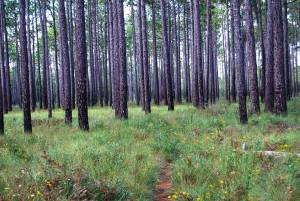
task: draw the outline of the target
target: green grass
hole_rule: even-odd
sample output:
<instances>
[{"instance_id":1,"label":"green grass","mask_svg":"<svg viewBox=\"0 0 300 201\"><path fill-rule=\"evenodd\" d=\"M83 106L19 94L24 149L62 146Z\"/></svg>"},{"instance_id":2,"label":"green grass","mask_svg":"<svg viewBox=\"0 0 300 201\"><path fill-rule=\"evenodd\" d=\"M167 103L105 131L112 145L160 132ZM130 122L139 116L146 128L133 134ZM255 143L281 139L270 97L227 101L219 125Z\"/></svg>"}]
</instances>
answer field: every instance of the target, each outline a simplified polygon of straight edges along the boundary
<instances>
[{"instance_id":1,"label":"green grass","mask_svg":"<svg viewBox=\"0 0 300 201\"><path fill-rule=\"evenodd\" d=\"M64 125L63 111L55 110L53 114L54 118L48 121L46 111L38 111L33 114L33 135L24 135L22 131L22 112L17 110L5 116L6 134L0 137L0 200L78 200L86 198L97 200L153 200L153 192L160 167L165 160L170 161L172 169L172 187L169 193L171 197L177 200L221 200L270 200L275 201L300 200L300 160L292 154L283 158L277 158L261 156L253 151L269 150L300 153L300 99L296 98L289 103L289 116L281 117L263 113L259 116L251 116L248 125L243 126L238 123L236 104L229 106L221 101L217 104L205 110L199 110L189 105L180 105L176 107L174 112L168 112L166 106L152 107L152 114L144 115L140 108L133 106L129 107L129 120L125 121L115 120L112 108L89 108L90 132L86 133L78 130L76 117L71 126ZM248 146L248 152L241 151L241 142L246 142ZM77 115L74 110L73 117Z\"/></svg>"}]
</instances>

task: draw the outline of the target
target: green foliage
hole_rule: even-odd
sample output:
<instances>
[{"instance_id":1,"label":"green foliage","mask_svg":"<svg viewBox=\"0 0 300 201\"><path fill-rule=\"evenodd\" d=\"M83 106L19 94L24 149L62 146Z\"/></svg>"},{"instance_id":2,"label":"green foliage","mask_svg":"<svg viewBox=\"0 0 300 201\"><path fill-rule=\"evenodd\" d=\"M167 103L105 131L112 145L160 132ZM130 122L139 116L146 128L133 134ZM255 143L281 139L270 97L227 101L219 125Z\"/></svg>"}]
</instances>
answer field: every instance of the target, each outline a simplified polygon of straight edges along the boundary
<instances>
[{"instance_id":1,"label":"green foliage","mask_svg":"<svg viewBox=\"0 0 300 201\"><path fill-rule=\"evenodd\" d=\"M91 108L89 112L91 131L87 133L82 132L76 128L78 123L76 118L71 126L64 125L63 112L59 110L54 111L54 119L48 120L46 111L38 111L33 114L34 135L29 136L22 134L22 112L17 110L5 116L6 134L0 138L0 198L4 200L19 200L23 198L27 200L77 200L81 198L96 200L153 200L153 191L161 165L167 160L171 163L171 171L172 187L168 193L173 200L298 200L300 193L300 185L299 176L300 160L292 154L287 157L266 157L254 152L268 150L281 152L300 153L300 122L299 97L289 103L289 115L280 117L264 113L259 116L250 117L248 125L241 126L237 120L237 104L229 106L223 100L205 110L199 110L189 105L177 105L174 112L168 112L166 106L152 107L152 114L146 115L137 106L130 106L129 111L130 120L122 121L114 119L114 112L109 108ZM243 151L241 145L244 141L248 146L248 151ZM74 110L74 118L78 114Z\"/></svg>"}]
</instances>

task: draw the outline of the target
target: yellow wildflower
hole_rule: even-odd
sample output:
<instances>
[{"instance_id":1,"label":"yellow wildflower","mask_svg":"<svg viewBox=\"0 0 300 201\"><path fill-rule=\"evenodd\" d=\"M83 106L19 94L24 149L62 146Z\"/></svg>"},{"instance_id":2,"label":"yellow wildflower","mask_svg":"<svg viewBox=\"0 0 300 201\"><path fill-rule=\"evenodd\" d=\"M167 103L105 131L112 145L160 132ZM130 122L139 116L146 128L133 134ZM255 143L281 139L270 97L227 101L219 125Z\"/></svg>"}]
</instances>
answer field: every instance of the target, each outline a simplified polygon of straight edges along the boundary
<instances>
[{"instance_id":1,"label":"yellow wildflower","mask_svg":"<svg viewBox=\"0 0 300 201\"><path fill-rule=\"evenodd\" d=\"M219 181L222 186L224 183L224 182L225 181L221 180Z\"/></svg>"},{"instance_id":2,"label":"yellow wildflower","mask_svg":"<svg viewBox=\"0 0 300 201\"><path fill-rule=\"evenodd\" d=\"M42 193L39 191L37 191L37 196L42 196Z\"/></svg>"}]
</instances>

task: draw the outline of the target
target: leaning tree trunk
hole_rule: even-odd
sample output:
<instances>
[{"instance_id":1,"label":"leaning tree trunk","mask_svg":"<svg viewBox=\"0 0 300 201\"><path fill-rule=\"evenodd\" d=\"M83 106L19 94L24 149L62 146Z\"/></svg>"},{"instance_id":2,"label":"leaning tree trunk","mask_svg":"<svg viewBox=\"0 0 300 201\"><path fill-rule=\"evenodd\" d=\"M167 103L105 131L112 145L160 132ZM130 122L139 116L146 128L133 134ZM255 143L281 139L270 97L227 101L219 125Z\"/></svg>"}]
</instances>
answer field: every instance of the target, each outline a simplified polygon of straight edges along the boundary
<instances>
[{"instance_id":1,"label":"leaning tree trunk","mask_svg":"<svg viewBox=\"0 0 300 201\"><path fill-rule=\"evenodd\" d=\"M236 63L237 70L238 86L239 107L239 111L240 121L242 124L246 124L248 120L247 114L246 97L246 89L245 76L244 63L243 52L244 50L242 33L241 26L241 20L240 9L241 5L239 0L231 0L233 8L234 24L234 33L235 43Z\"/></svg>"},{"instance_id":2,"label":"leaning tree trunk","mask_svg":"<svg viewBox=\"0 0 300 201\"><path fill-rule=\"evenodd\" d=\"M21 61L22 79L22 83L23 91L22 95L23 103L24 125L24 132L27 133L31 133L32 131L31 116L30 94L29 85L29 79L28 58L27 46L26 25L26 17L25 19L26 11L26 4L25 0L19 0L20 14L20 41Z\"/></svg>"},{"instance_id":3,"label":"leaning tree trunk","mask_svg":"<svg viewBox=\"0 0 300 201\"><path fill-rule=\"evenodd\" d=\"M259 97L259 93L257 75L257 68L256 55L255 42L254 31L253 20L252 7L251 0L245 0L246 20L246 30L247 44L248 56L247 54L248 62L248 70L250 85L250 91L251 109L251 113L257 114L260 112Z\"/></svg>"},{"instance_id":4,"label":"leaning tree trunk","mask_svg":"<svg viewBox=\"0 0 300 201\"><path fill-rule=\"evenodd\" d=\"M88 113L87 100L87 53L86 42L85 23L84 0L75 0L75 16L76 14L75 21L75 35L76 51L76 55L75 59L76 59L75 65L76 73L76 86L77 96L78 116L78 120L80 129L85 131L89 131Z\"/></svg>"},{"instance_id":5,"label":"leaning tree trunk","mask_svg":"<svg viewBox=\"0 0 300 201\"><path fill-rule=\"evenodd\" d=\"M273 12L274 25L273 23L274 29L274 112L279 115L281 114L285 114L287 113L286 92L284 69L285 65L284 64L284 44L283 27L282 6L282 1L280 0L273 0L273 6L274 14Z\"/></svg>"}]
</instances>

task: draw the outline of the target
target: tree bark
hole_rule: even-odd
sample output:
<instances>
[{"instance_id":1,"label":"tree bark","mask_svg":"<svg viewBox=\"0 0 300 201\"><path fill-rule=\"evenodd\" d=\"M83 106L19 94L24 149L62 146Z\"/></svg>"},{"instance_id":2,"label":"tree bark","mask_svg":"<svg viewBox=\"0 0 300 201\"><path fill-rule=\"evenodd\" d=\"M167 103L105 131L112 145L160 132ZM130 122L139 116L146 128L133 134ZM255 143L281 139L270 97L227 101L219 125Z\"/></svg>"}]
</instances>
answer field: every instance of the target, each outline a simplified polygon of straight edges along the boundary
<instances>
[{"instance_id":1,"label":"tree bark","mask_svg":"<svg viewBox=\"0 0 300 201\"><path fill-rule=\"evenodd\" d=\"M126 51L125 31L124 12L123 1L119 1L117 0L117 5L118 21L119 29L118 27L119 35L119 57L120 63L119 61L120 67L120 71L119 69L120 75L120 88L119 86L120 94L119 116L122 119L127 119L128 117L128 110L127 101L128 97L127 76L127 72Z\"/></svg>"},{"instance_id":2,"label":"tree bark","mask_svg":"<svg viewBox=\"0 0 300 201\"><path fill-rule=\"evenodd\" d=\"M284 52L285 48L284 47L283 23L282 10L282 1L280 0L273 0L273 6L274 11L273 15L274 25L274 112L279 115L288 113L287 112L286 93L285 78L284 69L285 68L284 61L285 57L284 56Z\"/></svg>"},{"instance_id":3,"label":"tree bark","mask_svg":"<svg viewBox=\"0 0 300 201\"><path fill-rule=\"evenodd\" d=\"M151 113L151 103L150 88L149 73L149 69L148 50L148 41L147 30L147 26L146 9L145 0L140 0L141 2L141 8L142 32L142 48L143 54L142 52L143 57L142 58L143 62L144 84L143 83L144 89L144 109L146 114L149 113Z\"/></svg>"},{"instance_id":4,"label":"tree bark","mask_svg":"<svg viewBox=\"0 0 300 201\"><path fill-rule=\"evenodd\" d=\"M22 80L22 88L23 86L22 95L23 108L24 122L24 132L27 133L32 133L31 114L30 96L29 81L28 57L27 46L26 25L26 16L25 18L26 12L26 4L25 0L19 0L20 22L20 39L21 59ZM0 113L2 113L1 109ZM1 122L0 125L2 124Z\"/></svg>"},{"instance_id":5,"label":"tree bark","mask_svg":"<svg viewBox=\"0 0 300 201\"><path fill-rule=\"evenodd\" d=\"M168 28L168 23L167 25L168 20L166 14L167 13L166 8L166 0L160 0L161 10L162 23L163 31L162 38L163 36L163 43L164 65L166 81L167 97L168 106L168 110L170 111L174 110L173 90L171 70L170 61L171 60L170 55L169 39Z\"/></svg>"},{"instance_id":6,"label":"tree bark","mask_svg":"<svg viewBox=\"0 0 300 201\"><path fill-rule=\"evenodd\" d=\"M84 0L75 0L75 16L76 14L75 21L75 35L76 51L76 55L75 59L76 59L75 65L76 73L76 86L77 96L78 116L78 120L80 129L86 131L90 130L89 129L87 99L87 51L86 44L85 23Z\"/></svg>"},{"instance_id":7,"label":"tree bark","mask_svg":"<svg viewBox=\"0 0 300 201\"><path fill-rule=\"evenodd\" d=\"M246 30L247 44L248 56L247 54L248 62L248 72L249 76L250 92L251 109L251 113L256 114L260 114L259 93L257 75L257 70L256 53L255 44L254 29L253 20L252 7L251 0L245 0L246 20Z\"/></svg>"},{"instance_id":8,"label":"tree bark","mask_svg":"<svg viewBox=\"0 0 300 201\"><path fill-rule=\"evenodd\" d=\"M158 71L157 54L157 42L156 33L157 35L156 28L156 2L157 1L153 0L152 5L152 27L153 27L152 31L153 39L153 64L154 88L154 103L157 105L159 105L160 101L159 92L159 84Z\"/></svg>"},{"instance_id":9,"label":"tree bark","mask_svg":"<svg viewBox=\"0 0 300 201\"><path fill-rule=\"evenodd\" d=\"M273 112L274 106L274 43L273 22L273 5L272 0L268 0L267 16L266 33L266 74L265 95L265 110L268 112Z\"/></svg>"},{"instance_id":10,"label":"tree bark","mask_svg":"<svg viewBox=\"0 0 300 201\"><path fill-rule=\"evenodd\" d=\"M246 99L246 91L245 76L243 51L244 51L242 32L241 27L241 20L240 9L241 5L240 4L240 0L231 0L233 9L234 23L234 34L235 42L236 62L237 71L238 85L239 109L240 123L242 124L246 124L248 120L247 114Z\"/></svg>"},{"instance_id":11,"label":"tree bark","mask_svg":"<svg viewBox=\"0 0 300 201\"><path fill-rule=\"evenodd\" d=\"M5 64L4 57L4 39L3 34L4 24L2 19L4 14L2 11L0 14L0 68L3 69L4 69ZM1 81L2 76L0 74L0 135L3 135L4 133L4 124L3 107L3 99L2 84L2 79ZM4 3L4 1L2 0L0 0L0 4L1 8ZM25 36L26 38L26 34L25 32ZM25 12L24 15L25 17ZM1 70L0 72L1 74ZM24 3L25 5L25 2Z\"/></svg>"},{"instance_id":12,"label":"tree bark","mask_svg":"<svg viewBox=\"0 0 300 201\"><path fill-rule=\"evenodd\" d=\"M194 24L193 49L194 56L193 61L193 71L194 75L193 80L193 103L195 106L199 106L203 108L204 108L204 100L203 79L202 58L202 49L201 34L200 13L200 8L199 1L193 1L193 14Z\"/></svg>"},{"instance_id":13,"label":"tree bark","mask_svg":"<svg viewBox=\"0 0 300 201\"><path fill-rule=\"evenodd\" d=\"M59 18L60 38L61 46L60 44L61 50L61 57L62 55L61 62L61 67L64 72L64 101L65 119L65 123L69 124L70 123L72 122L72 115L71 94L71 88L70 69L69 52L68 37L67 24L65 8L64 0L59 0Z\"/></svg>"}]
</instances>

